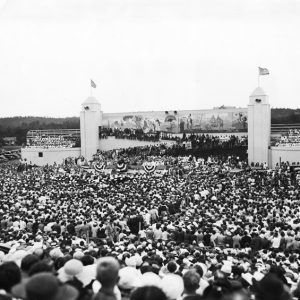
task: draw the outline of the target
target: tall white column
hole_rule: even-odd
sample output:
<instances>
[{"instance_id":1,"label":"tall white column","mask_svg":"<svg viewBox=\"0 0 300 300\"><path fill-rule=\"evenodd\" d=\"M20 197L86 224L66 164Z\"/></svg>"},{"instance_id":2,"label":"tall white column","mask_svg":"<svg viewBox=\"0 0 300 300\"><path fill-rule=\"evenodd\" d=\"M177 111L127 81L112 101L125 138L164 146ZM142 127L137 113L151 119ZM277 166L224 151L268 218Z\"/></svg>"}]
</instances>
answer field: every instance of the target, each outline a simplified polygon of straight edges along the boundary
<instances>
[{"instance_id":1,"label":"tall white column","mask_svg":"<svg viewBox=\"0 0 300 300\"><path fill-rule=\"evenodd\" d=\"M99 126L101 126L101 106L97 99L93 97L88 97L82 105L82 109L80 115L80 122L81 144L81 154L87 161L91 160L93 155L96 153L99 148Z\"/></svg>"},{"instance_id":2,"label":"tall white column","mask_svg":"<svg viewBox=\"0 0 300 300\"><path fill-rule=\"evenodd\" d=\"M261 87L257 87L254 91L250 96L250 101L248 107L248 163L267 163L269 166L269 149L270 145L271 123L271 110L270 105L268 102L268 97Z\"/></svg>"}]
</instances>

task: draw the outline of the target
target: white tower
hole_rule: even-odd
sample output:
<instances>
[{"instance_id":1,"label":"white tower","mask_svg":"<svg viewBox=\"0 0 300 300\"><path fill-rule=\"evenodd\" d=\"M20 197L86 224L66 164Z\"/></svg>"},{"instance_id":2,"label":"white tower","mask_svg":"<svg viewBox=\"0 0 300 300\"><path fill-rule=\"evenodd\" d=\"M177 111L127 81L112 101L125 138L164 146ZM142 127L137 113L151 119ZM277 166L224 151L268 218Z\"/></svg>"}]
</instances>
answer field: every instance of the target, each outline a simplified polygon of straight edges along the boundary
<instances>
[{"instance_id":1,"label":"white tower","mask_svg":"<svg viewBox=\"0 0 300 300\"><path fill-rule=\"evenodd\" d=\"M250 101L248 107L248 163L267 163L269 166L269 152L270 142L271 120L271 112L270 105L268 102L268 97L261 87L257 87L250 96Z\"/></svg>"},{"instance_id":2,"label":"white tower","mask_svg":"<svg viewBox=\"0 0 300 300\"><path fill-rule=\"evenodd\" d=\"M80 115L80 123L81 145L81 154L87 161L91 160L93 155L96 153L99 148L99 126L101 126L101 106L97 99L91 96L84 101L82 105L82 109Z\"/></svg>"}]
</instances>

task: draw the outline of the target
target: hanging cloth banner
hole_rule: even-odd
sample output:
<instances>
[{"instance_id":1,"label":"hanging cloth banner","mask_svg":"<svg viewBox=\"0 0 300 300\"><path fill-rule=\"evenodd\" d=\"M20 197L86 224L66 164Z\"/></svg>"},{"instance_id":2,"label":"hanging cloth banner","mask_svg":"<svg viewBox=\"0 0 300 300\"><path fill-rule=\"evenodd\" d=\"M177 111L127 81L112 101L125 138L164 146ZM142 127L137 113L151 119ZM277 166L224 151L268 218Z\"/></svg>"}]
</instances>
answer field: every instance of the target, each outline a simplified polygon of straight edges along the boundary
<instances>
[{"instance_id":1,"label":"hanging cloth banner","mask_svg":"<svg viewBox=\"0 0 300 300\"><path fill-rule=\"evenodd\" d=\"M116 170L119 172L125 172L127 169L127 165L123 162L118 162L117 165Z\"/></svg>"},{"instance_id":2,"label":"hanging cloth banner","mask_svg":"<svg viewBox=\"0 0 300 300\"><path fill-rule=\"evenodd\" d=\"M92 168L88 165L81 165L81 168L84 169L89 169Z\"/></svg>"},{"instance_id":3,"label":"hanging cloth banner","mask_svg":"<svg viewBox=\"0 0 300 300\"><path fill-rule=\"evenodd\" d=\"M99 162L94 164L94 169L98 172L103 172L105 168L106 165L105 162Z\"/></svg>"},{"instance_id":4,"label":"hanging cloth banner","mask_svg":"<svg viewBox=\"0 0 300 300\"><path fill-rule=\"evenodd\" d=\"M144 164L143 162L143 167L146 173L153 173L156 169L156 164L152 162L148 163L150 162L145 162Z\"/></svg>"}]
</instances>

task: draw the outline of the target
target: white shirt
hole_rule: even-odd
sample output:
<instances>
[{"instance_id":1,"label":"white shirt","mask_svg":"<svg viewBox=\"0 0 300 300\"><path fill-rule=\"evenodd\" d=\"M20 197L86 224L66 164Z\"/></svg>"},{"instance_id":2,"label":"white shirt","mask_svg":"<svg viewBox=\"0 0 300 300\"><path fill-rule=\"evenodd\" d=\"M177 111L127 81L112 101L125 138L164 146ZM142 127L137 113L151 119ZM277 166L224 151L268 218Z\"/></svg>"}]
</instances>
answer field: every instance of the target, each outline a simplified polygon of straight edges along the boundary
<instances>
[{"instance_id":1,"label":"white shirt","mask_svg":"<svg viewBox=\"0 0 300 300\"><path fill-rule=\"evenodd\" d=\"M272 247L275 248L279 248L281 239L281 237L277 236L279 237L274 237L272 240Z\"/></svg>"},{"instance_id":2,"label":"white shirt","mask_svg":"<svg viewBox=\"0 0 300 300\"><path fill-rule=\"evenodd\" d=\"M196 291L196 293L200 295L201 296L202 296L204 291L209 285L209 283L205 280L202 278L200 278L199 287Z\"/></svg>"}]
</instances>

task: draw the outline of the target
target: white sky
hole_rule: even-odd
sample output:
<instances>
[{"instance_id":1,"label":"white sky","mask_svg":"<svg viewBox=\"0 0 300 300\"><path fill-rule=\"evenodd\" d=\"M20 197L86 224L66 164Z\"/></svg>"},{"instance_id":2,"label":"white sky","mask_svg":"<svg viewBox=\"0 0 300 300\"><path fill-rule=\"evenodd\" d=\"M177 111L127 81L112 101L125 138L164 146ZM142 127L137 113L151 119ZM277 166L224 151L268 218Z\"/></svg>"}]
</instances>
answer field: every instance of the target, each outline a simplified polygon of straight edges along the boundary
<instances>
[{"instance_id":1,"label":"white sky","mask_svg":"<svg viewBox=\"0 0 300 300\"><path fill-rule=\"evenodd\" d=\"M270 97L272 107L300 107L298 103L300 92L300 0L109 0L0 0L0 116L28 115L47 116L78 116L81 104L90 94L90 77L98 84L94 94L100 101L104 112L114 112L148 110L172 110L209 108L222 105L246 107L249 95L257 85L257 66L265 67L270 70L270 76L261 77L261 84Z\"/></svg>"}]
</instances>

